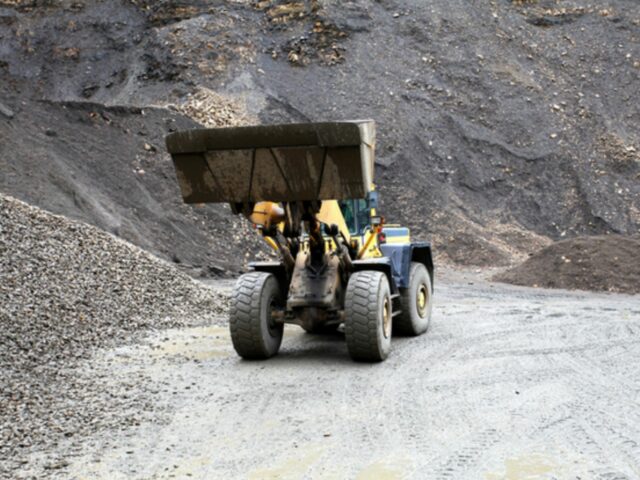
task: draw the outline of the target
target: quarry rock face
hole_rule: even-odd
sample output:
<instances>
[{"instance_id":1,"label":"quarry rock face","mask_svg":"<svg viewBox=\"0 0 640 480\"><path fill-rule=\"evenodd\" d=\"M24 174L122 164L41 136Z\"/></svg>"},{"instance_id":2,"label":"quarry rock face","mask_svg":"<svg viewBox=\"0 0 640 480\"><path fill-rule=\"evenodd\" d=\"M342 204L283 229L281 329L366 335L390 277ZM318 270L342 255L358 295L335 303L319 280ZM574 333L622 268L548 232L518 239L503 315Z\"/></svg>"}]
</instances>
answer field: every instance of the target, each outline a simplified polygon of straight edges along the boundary
<instances>
[{"instance_id":1,"label":"quarry rock face","mask_svg":"<svg viewBox=\"0 0 640 480\"><path fill-rule=\"evenodd\" d=\"M3 86L0 101L14 116L0 116L0 136L13 140L0 146L3 175L0 189L28 201L100 226L197 272L216 264L233 274L244 267L244 258L222 248L230 226L242 223L224 206L183 207L179 202L174 178L161 138L176 129L196 125L180 118L179 111L209 126L370 118L376 120L378 133L376 181L382 194L382 210L388 220L409 225L417 238L432 239L441 261L470 265L507 265L555 240L580 235L637 233L640 220L640 139L637 132L640 59L637 4L614 0L588 8L575 2L501 2L494 5L470 5L464 1L405 2L360 0L351 2L139 2L90 2L39 4L32 2L9 2L2 7L0 69ZM94 108L96 115L70 102L89 102L108 105L169 106L174 112L150 111L148 117L120 109ZM114 166L100 180L70 175L89 161ZM40 135L46 140L37 151L20 147ZM239 242L232 248L252 255L259 247ZM49 172L52 163L61 164L56 175ZM44 99L49 103L32 107L29 102Z\"/></svg>"}]
</instances>

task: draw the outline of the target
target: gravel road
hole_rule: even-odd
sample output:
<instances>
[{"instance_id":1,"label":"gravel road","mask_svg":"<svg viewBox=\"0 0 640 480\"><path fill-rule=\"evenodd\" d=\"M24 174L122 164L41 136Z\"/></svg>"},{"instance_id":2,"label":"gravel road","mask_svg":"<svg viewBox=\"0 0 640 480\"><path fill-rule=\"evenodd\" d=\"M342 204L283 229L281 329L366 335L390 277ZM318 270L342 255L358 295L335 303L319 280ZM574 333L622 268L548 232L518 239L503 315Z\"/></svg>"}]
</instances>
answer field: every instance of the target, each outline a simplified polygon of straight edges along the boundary
<instances>
[{"instance_id":1,"label":"gravel road","mask_svg":"<svg viewBox=\"0 0 640 480\"><path fill-rule=\"evenodd\" d=\"M391 358L379 365L356 364L349 360L342 336L313 336L294 328L287 328L280 356L265 362L242 362L233 352L222 317L220 325L163 331L140 344L102 352L87 368L97 371L110 369L114 383L141 372L150 379L156 402L165 406L163 416L115 433L103 432L73 449L63 442L57 448L67 467L54 473L62 478L381 478L567 478L640 479L640 296L541 290L487 283L472 274L449 273L437 285L437 303L429 333L417 339L394 339ZM34 454L29 466L35 470L41 458ZM228 291L229 282L218 286Z\"/></svg>"}]
</instances>

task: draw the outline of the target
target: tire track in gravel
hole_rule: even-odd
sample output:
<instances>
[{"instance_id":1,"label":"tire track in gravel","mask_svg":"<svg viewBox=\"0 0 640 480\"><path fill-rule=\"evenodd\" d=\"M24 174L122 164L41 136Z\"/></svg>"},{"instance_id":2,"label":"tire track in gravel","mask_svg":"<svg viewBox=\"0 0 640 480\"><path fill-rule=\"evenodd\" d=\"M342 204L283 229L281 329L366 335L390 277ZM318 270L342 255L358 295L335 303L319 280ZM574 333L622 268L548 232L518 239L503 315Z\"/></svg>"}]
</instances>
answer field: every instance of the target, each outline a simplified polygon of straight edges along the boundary
<instances>
[{"instance_id":1,"label":"tire track in gravel","mask_svg":"<svg viewBox=\"0 0 640 480\"><path fill-rule=\"evenodd\" d=\"M580 359L572 358L566 359L566 363L574 368L577 373L576 380L583 387L576 390L577 396L582 400L574 403L574 411L578 413L583 427L590 432L591 438L608 451L609 456L617 457L619 463L626 466L636 479L640 476L640 467L637 462L640 457L640 446L637 439L640 439L640 402L638 402L637 387L616 373L604 373L598 363L593 361L591 355L583 355Z\"/></svg>"},{"instance_id":2,"label":"tire track in gravel","mask_svg":"<svg viewBox=\"0 0 640 480\"><path fill-rule=\"evenodd\" d=\"M635 440L640 432L640 419L635 409L640 375L632 365L640 363L640 350L634 342L640 331L640 316L637 312L638 297L545 291L488 284L474 276L451 274L437 286L434 317L428 334L417 338L394 338L390 359L377 365L351 363L342 335L309 335L287 327L280 355L266 362L246 362L236 358L227 335L221 332L210 357L194 349L207 346L199 332L166 331L140 345L115 351L157 382L159 399L168 404L171 414L133 429L90 438L59 474L60 478L181 478L330 478L495 479L520 474L557 478L637 478L640 467L640 453ZM113 371L114 383L125 372ZM61 444L55 456L68 450ZM176 338L190 338L183 346ZM99 368L99 356L91 368ZM36 460L30 472L37 472Z\"/></svg>"}]
</instances>

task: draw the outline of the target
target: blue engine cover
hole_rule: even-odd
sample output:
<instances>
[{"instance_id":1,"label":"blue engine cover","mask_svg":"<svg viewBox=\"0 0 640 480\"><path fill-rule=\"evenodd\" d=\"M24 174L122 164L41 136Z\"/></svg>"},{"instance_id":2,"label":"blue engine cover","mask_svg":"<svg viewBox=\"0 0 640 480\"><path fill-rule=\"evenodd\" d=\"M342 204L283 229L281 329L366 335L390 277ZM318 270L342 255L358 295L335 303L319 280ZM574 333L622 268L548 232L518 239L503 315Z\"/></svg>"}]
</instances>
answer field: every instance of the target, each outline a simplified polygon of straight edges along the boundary
<instances>
[{"instance_id":1,"label":"blue engine cover","mask_svg":"<svg viewBox=\"0 0 640 480\"><path fill-rule=\"evenodd\" d=\"M411 244L390 244L386 245L384 244L379 247L384 256L390 259L392 268L392 275L398 288L407 288L409 284L409 275L412 258L412 248Z\"/></svg>"},{"instance_id":2,"label":"blue engine cover","mask_svg":"<svg viewBox=\"0 0 640 480\"><path fill-rule=\"evenodd\" d=\"M434 285L434 269L430 243L425 242L416 242L408 244L382 244L379 247L384 256L390 260L391 266L391 273L395 283L398 288L408 288L411 265L412 261L418 262L424 264L430 276L432 289Z\"/></svg>"}]
</instances>

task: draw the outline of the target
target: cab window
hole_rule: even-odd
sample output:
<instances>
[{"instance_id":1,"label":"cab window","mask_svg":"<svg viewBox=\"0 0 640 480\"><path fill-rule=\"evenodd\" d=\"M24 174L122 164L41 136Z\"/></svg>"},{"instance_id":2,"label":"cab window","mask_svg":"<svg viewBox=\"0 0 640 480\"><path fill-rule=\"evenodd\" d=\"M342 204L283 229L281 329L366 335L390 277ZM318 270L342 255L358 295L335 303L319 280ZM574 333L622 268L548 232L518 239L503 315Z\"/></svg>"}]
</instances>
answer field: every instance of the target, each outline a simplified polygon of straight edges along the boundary
<instances>
[{"instance_id":1,"label":"cab window","mask_svg":"<svg viewBox=\"0 0 640 480\"><path fill-rule=\"evenodd\" d=\"M339 203L344 219L351 234L356 234L361 235L370 222L370 213L366 199L351 199L349 200L345 200L339 201Z\"/></svg>"}]
</instances>

